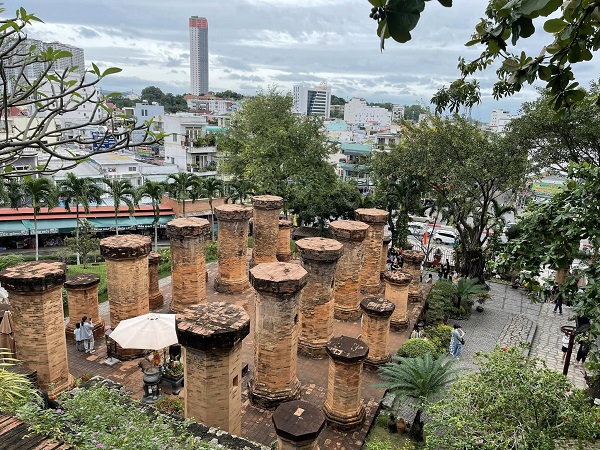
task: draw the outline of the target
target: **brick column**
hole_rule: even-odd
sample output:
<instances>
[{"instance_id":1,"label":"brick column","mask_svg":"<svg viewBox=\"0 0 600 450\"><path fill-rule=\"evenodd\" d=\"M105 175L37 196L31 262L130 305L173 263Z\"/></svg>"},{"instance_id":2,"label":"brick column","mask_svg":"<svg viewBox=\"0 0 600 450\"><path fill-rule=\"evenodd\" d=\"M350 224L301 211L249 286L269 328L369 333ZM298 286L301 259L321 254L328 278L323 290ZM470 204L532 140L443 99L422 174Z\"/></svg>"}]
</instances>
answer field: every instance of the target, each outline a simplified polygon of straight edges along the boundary
<instances>
[{"instance_id":1,"label":"brick column","mask_svg":"<svg viewBox=\"0 0 600 450\"><path fill-rule=\"evenodd\" d=\"M413 278L410 274L398 271L388 272L384 273L385 289L385 299L394 304L395 308L391 318L391 322L390 326L393 331L400 331L405 329L408 325L407 308L409 290L409 286Z\"/></svg>"},{"instance_id":2,"label":"brick column","mask_svg":"<svg viewBox=\"0 0 600 450\"><path fill-rule=\"evenodd\" d=\"M409 288L408 299L409 303L414 303L422 301L423 299L422 291L420 285L420 272L421 264L426 255L422 252L411 250L407 250L402 253L402 258L404 263L403 267L403 271L412 275L412 280Z\"/></svg>"},{"instance_id":3,"label":"brick column","mask_svg":"<svg viewBox=\"0 0 600 450\"><path fill-rule=\"evenodd\" d=\"M388 253L389 245L392 239L391 236L385 236L383 239L382 243L381 264L380 275L380 279L382 278L384 273L387 271L387 267Z\"/></svg>"},{"instance_id":4,"label":"brick column","mask_svg":"<svg viewBox=\"0 0 600 450\"><path fill-rule=\"evenodd\" d=\"M325 424L325 417L321 411L316 405L300 400L296 400L281 404L273 414L272 419L277 435L277 450L319 450L317 439Z\"/></svg>"},{"instance_id":5,"label":"brick column","mask_svg":"<svg viewBox=\"0 0 600 450\"><path fill-rule=\"evenodd\" d=\"M295 245L298 250L302 267L308 272L308 281L301 294L301 304L300 315L301 331L298 344L298 348L301 353L311 357L322 357L326 356L325 346L333 334L333 286L337 262L343 252L343 245L336 240L316 237L298 240Z\"/></svg>"},{"instance_id":6,"label":"brick column","mask_svg":"<svg viewBox=\"0 0 600 450\"><path fill-rule=\"evenodd\" d=\"M108 296L110 307L110 320L111 328L115 329L121 320L127 319L148 313L149 309L148 294L148 255L151 250L151 241L149 237L134 235L119 235L100 240L100 251L106 262ZM124 360L138 358L145 354L144 349L123 349L117 345L116 358Z\"/></svg>"},{"instance_id":7,"label":"brick column","mask_svg":"<svg viewBox=\"0 0 600 450\"><path fill-rule=\"evenodd\" d=\"M186 388L184 417L194 417L196 421L211 427L217 427L231 434L241 435L242 350L242 340L250 333L250 319L243 307L219 302L191 306L177 316L177 331L179 343L183 346L184 377Z\"/></svg>"},{"instance_id":8,"label":"brick column","mask_svg":"<svg viewBox=\"0 0 600 450\"><path fill-rule=\"evenodd\" d=\"M277 261L276 255L278 247L279 225L279 214L283 205L283 200L281 197L269 195L262 195L252 197L252 202L254 207L253 218L253 246L251 267L263 263L269 263Z\"/></svg>"},{"instance_id":9,"label":"brick column","mask_svg":"<svg viewBox=\"0 0 600 450\"><path fill-rule=\"evenodd\" d=\"M278 243L276 254L277 260L281 262L289 262L292 258L292 254L290 246L292 222L288 220L279 220Z\"/></svg>"},{"instance_id":10,"label":"brick column","mask_svg":"<svg viewBox=\"0 0 600 450\"><path fill-rule=\"evenodd\" d=\"M289 263L264 263L250 269L250 282L256 291L255 306L254 337L255 357L254 366L254 378L249 381L249 395L252 402L264 408L273 408L283 402L295 399L300 395L300 383L296 375L298 340L300 328L299 318L300 310L300 292L307 282L308 274L300 265Z\"/></svg>"},{"instance_id":11,"label":"brick column","mask_svg":"<svg viewBox=\"0 0 600 450\"><path fill-rule=\"evenodd\" d=\"M361 292L375 294L379 292L380 286L380 270L382 246L385 225L387 222L388 212L383 210L371 208L362 208L355 211L355 220L364 222L369 225L367 236L365 240L365 254L360 275Z\"/></svg>"},{"instance_id":12,"label":"brick column","mask_svg":"<svg viewBox=\"0 0 600 450\"><path fill-rule=\"evenodd\" d=\"M170 238L172 273L172 299L170 308L172 312L181 312L189 306L206 302L206 272L205 249L205 238L211 228L208 220L191 217L192 218L178 218L167 222L167 232Z\"/></svg>"},{"instance_id":13,"label":"brick column","mask_svg":"<svg viewBox=\"0 0 600 450\"><path fill-rule=\"evenodd\" d=\"M329 427L341 430L348 430L361 426L366 416L365 409L361 401L361 392L360 387L361 383L363 362L369 352L369 348L363 341L345 336L341 336L332 339L326 346L329 357L329 368L327 397L323 408Z\"/></svg>"},{"instance_id":14,"label":"brick column","mask_svg":"<svg viewBox=\"0 0 600 450\"><path fill-rule=\"evenodd\" d=\"M80 322L83 316L92 317L94 325L93 330L94 337L98 339L104 336L105 325L104 320L99 314L98 299L98 286L100 278L97 274L89 273L81 273L67 277L64 287L67 291L69 311L69 321L65 328L66 337L68 342L75 342L74 336L75 324Z\"/></svg>"},{"instance_id":15,"label":"brick column","mask_svg":"<svg viewBox=\"0 0 600 450\"><path fill-rule=\"evenodd\" d=\"M252 208L247 206L232 204L225 204L215 208L215 214L219 221L218 234L218 273L214 284L216 291L224 293L237 293L246 290L249 286L247 271L247 255L249 220L252 215Z\"/></svg>"},{"instance_id":16,"label":"brick column","mask_svg":"<svg viewBox=\"0 0 600 450\"><path fill-rule=\"evenodd\" d=\"M365 364L373 367L377 367L391 361L391 356L387 350L390 328L390 322L392 314L395 309L395 304L380 297L367 297L362 300L360 305L363 312L362 331L361 338L369 348L369 353L364 362Z\"/></svg>"},{"instance_id":17,"label":"brick column","mask_svg":"<svg viewBox=\"0 0 600 450\"><path fill-rule=\"evenodd\" d=\"M150 252L148 259L149 294L149 309L151 310L159 308L164 304L164 297L162 292L159 287L159 278L158 269L161 258L160 252Z\"/></svg>"},{"instance_id":18,"label":"brick column","mask_svg":"<svg viewBox=\"0 0 600 450\"><path fill-rule=\"evenodd\" d=\"M340 220L330 223L330 229L334 238L343 244L343 253L337 264L335 276L334 291L334 318L341 320L357 320L361 314L359 306L360 280L360 274L364 253L364 241L366 237L369 226L362 222L343 220Z\"/></svg>"},{"instance_id":19,"label":"brick column","mask_svg":"<svg viewBox=\"0 0 600 450\"><path fill-rule=\"evenodd\" d=\"M62 288L65 278L66 264L54 261L26 262L9 268L0 273L0 281L9 293L14 323L14 333L16 348L16 357L37 372L37 380L40 388L47 391L52 399L60 393L73 387L74 379L69 372L63 313Z\"/></svg>"}]
</instances>

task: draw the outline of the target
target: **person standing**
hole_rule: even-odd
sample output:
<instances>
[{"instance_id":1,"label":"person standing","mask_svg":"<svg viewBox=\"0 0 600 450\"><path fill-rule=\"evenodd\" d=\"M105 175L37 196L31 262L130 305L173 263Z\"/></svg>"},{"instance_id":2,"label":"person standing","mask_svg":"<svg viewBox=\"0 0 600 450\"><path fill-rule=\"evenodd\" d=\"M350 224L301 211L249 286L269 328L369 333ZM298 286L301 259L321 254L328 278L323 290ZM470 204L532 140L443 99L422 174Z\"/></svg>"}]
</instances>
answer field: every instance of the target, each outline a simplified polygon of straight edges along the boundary
<instances>
[{"instance_id":1,"label":"person standing","mask_svg":"<svg viewBox=\"0 0 600 450\"><path fill-rule=\"evenodd\" d=\"M94 343L93 328L92 318L84 320L82 327L83 331L82 332L84 340L84 344L86 353L91 353L89 354L95 353Z\"/></svg>"},{"instance_id":2,"label":"person standing","mask_svg":"<svg viewBox=\"0 0 600 450\"><path fill-rule=\"evenodd\" d=\"M557 292L555 296L555 306L553 312L556 313L557 309L559 310L559 314L562 315L563 298L563 294L561 291L557 290Z\"/></svg>"},{"instance_id":3,"label":"person standing","mask_svg":"<svg viewBox=\"0 0 600 450\"><path fill-rule=\"evenodd\" d=\"M590 350L590 347L589 342L587 336L581 339L578 343L579 343L579 348L576 357L576 364L580 363L585 364L585 361Z\"/></svg>"},{"instance_id":4,"label":"person standing","mask_svg":"<svg viewBox=\"0 0 600 450\"><path fill-rule=\"evenodd\" d=\"M414 324L413 329L409 337L409 339L422 338L422 336L419 325L418 324Z\"/></svg>"},{"instance_id":5,"label":"person standing","mask_svg":"<svg viewBox=\"0 0 600 450\"><path fill-rule=\"evenodd\" d=\"M450 272L450 264L448 259L447 258L444 267L443 274L443 278L445 279L448 279Z\"/></svg>"},{"instance_id":6,"label":"person standing","mask_svg":"<svg viewBox=\"0 0 600 450\"><path fill-rule=\"evenodd\" d=\"M562 339L562 349L561 347L562 353L562 357L561 361L564 363L566 356L566 354L568 350L570 338L567 334L563 334Z\"/></svg>"},{"instance_id":7,"label":"person standing","mask_svg":"<svg viewBox=\"0 0 600 450\"><path fill-rule=\"evenodd\" d=\"M452 335L450 343L450 353L454 358L458 358L462 352L462 348L464 344L464 332L460 324L454 324L452 332Z\"/></svg>"},{"instance_id":8,"label":"person standing","mask_svg":"<svg viewBox=\"0 0 600 450\"><path fill-rule=\"evenodd\" d=\"M84 341L83 341L81 325L80 323L76 323L75 326L74 334L76 343L76 350L79 351L84 351Z\"/></svg>"}]
</instances>

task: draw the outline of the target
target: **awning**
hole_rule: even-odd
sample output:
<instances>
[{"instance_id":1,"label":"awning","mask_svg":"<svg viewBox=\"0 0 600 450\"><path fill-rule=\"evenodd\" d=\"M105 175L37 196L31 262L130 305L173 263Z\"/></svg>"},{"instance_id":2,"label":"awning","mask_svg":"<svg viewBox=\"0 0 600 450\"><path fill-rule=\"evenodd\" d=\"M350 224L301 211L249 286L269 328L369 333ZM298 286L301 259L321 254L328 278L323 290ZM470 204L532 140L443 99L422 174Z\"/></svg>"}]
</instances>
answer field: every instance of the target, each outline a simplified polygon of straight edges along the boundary
<instances>
[{"instance_id":1,"label":"awning","mask_svg":"<svg viewBox=\"0 0 600 450\"><path fill-rule=\"evenodd\" d=\"M19 236L29 236L29 229L25 226L21 220L16 220L14 221L0 221L0 237Z\"/></svg>"},{"instance_id":2,"label":"awning","mask_svg":"<svg viewBox=\"0 0 600 450\"><path fill-rule=\"evenodd\" d=\"M52 219L50 220L38 220L37 225L39 234L60 233L69 233L73 231L76 227L77 219Z\"/></svg>"}]
</instances>

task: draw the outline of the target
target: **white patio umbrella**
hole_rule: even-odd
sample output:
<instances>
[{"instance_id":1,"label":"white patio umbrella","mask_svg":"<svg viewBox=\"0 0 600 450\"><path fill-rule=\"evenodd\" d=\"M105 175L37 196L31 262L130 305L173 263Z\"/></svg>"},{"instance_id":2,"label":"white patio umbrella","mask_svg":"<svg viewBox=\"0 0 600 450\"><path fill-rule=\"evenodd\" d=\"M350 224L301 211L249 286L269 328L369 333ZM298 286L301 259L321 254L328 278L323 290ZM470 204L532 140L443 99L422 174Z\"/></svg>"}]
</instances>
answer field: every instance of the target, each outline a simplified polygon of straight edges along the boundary
<instances>
[{"instance_id":1,"label":"white patio umbrella","mask_svg":"<svg viewBox=\"0 0 600 450\"><path fill-rule=\"evenodd\" d=\"M110 334L109 337L115 341L124 349L144 349L155 350L164 348L174 344L178 343L176 332L175 314L165 314L150 313L133 318L122 320Z\"/></svg>"}]
</instances>

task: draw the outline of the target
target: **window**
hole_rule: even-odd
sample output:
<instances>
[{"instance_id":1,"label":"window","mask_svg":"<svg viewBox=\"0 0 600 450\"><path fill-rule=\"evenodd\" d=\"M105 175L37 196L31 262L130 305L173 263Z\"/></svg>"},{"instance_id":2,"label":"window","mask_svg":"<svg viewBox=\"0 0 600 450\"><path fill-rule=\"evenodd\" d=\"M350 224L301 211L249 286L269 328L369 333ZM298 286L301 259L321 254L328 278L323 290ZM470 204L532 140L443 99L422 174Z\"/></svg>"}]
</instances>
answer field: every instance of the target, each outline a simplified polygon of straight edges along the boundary
<instances>
[{"instance_id":1,"label":"window","mask_svg":"<svg viewBox=\"0 0 600 450\"><path fill-rule=\"evenodd\" d=\"M172 135L172 142L177 142L177 135L178 134L174 133Z\"/></svg>"},{"instance_id":2,"label":"window","mask_svg":"<svg viewBox=\"0 0 600 450\"><path fill-rule=\"evenodd\" d=\"M137 167L135 166L129 166L128 169L129 172L135 172L137 171Z\"/></svg>"}]
</instances>

